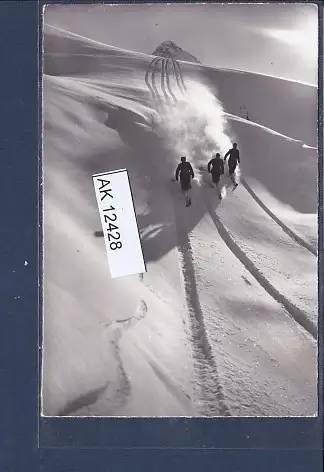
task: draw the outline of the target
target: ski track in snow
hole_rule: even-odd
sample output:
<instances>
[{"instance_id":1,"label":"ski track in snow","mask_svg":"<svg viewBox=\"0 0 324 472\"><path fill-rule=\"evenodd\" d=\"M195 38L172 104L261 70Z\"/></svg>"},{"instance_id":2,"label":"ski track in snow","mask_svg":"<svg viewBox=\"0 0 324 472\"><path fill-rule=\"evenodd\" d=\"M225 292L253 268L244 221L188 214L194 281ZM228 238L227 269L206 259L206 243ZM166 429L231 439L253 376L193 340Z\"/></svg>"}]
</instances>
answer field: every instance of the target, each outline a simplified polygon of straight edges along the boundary
<instances>
[{"instance_id":1,"label":"ski track in snow","mask_svg":"<svg viewBox=\"0 0 324 472\"><path fill-rule=\"evenodd\" d=\"M187 91L182 74L181 68L177 60L171 59L173 67L174 73L178 87L181 93L184 98L187 98L187 94L186 93Z\"/></svg>"},{"instance_id":2,"label":"ski track in snow","mask_svg":"<svg viewBox=\"0 0 324 472\"><path fill-rule=\"evenodd\" d=\"M205 189L203 191L206 207L211 218L220 236L226 245L256 280L272 298L283 306L293 320L299 324L304 329L315 339L317 339L317 328L315 324L308 319L307 314L293 304L281 293L276 289L258 269L245 253L234 240L229 233L218 216L213 209L210 202Z\"/></svg>"},{"instance_id":3,"label":"ski track in snow","mask_svg":"<svg viewBox=\"0 0 324 472\"><path fill-rule=\"evenodd\" d=\"M105 382L104 385L85 394L69 402L58 414L60 416L92 416L92 409L100 412L100 402L103 401L102 416L113 416L125 406L131 393L131 383L125 370L120 351L119 343L124 331L131 328L145 317L148 310L146 302L141 300L136 310L135 315L123 320L117 320L110 323L105 327L113 331L110 342L113 347L115 358L118 366L119 386L115 391L112 399L108 400L109 406L107 410L107 398L110 381Z\"/></svg>"},{"instance_id":4,"label":"ski track in snow","mask_svg":"<svg viewBox=\"0 0 324 472\"><path fill-rule=\"evenodd\" d=\"M227 404L220 379L216 362L213 355L213 351L209 341L204 321L204 316L202 308L200 304L196 281L190 238L183 222L183 212L180 208L179 202L174 196L173 203L175 214L175 219L178 238L178 250L186 302L188 310L191 336L191 340L194 362L194 385L197 407L202 416L231 416L231 412Z\"/></svg>"},{"instance_id":5,"label":"ski track in snow","mask_svg":"<svg viewBox=\"0 0 324 472\"><path fill-rule=\"evenodd\" d=\"M171 84L170 81L170 77L169 73L168 68L169 63L172 62L170 59L167 59L166 62L166 70L165 68L166 76L166 82L168 91L170 94L175 104L178 101L172 90Z\"/></svg>"},{"instance_id":6,"label":"ski track in snow","mask_svg":"<svg viewBox=\"0 0 324 472\"><path fill-rule=\"evenodd\" d=\"M164 97L167 103L169 101L169 97L166 90L165 86L166 80L166 76L168 76L166 69L167 60L166 59L162 59L162 63L161 78L161 90L163 91Z\"/></svg>"},{"instance_id":7,"label":"ski track in snow","mask_svg":"<svg viewBox=\"0 0 324 472\"><path fill-rule=\"evenodd\" d=\"M240 181L249 194L250 194L255 201L262 209L267 215L271 217L274 222L292 239L297 243L306 249L310 252L315 256L317 256L317 251L309 243L299 236L280 220L262 201L256 194L245 180L241 176Z\"/></svg>"},{"instance_id":8,"label":"ski track in snow","mask_svg":"<svg viewBox=\"0 0 324 472\"><path fill-rule=\"evenodd\" d=\"M170 105L170 98L167 92L169 93L175 103L178 101L172 89L170 81L170 72L168 66L171 62L178 89L183 99L188 99L186 92L186 88L179 63L175 60L169 58L155 57L151 62L148 67L145 74L145 82L150 92L155 109L158 111L163 103L156 85L156 73L158 72L161 76L160 84L163 95L167 104ZM158 68L158 65L161 61L161 72Z\"/></svg>"}]
</instances>

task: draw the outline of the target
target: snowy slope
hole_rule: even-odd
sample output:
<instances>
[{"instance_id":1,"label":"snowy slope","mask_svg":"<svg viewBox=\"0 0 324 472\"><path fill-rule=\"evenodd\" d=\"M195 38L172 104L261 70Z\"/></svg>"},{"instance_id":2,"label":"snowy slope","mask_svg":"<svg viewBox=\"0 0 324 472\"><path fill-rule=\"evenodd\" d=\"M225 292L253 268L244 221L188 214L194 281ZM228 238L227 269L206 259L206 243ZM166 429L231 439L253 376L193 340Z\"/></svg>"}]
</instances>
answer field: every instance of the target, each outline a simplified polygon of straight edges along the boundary
<instances>
[{"instance_id":1,"label":"snowy slope","mask_svg":"<svg viewBox=\"0 0 324 472\"><path fill-rule=\"evenodd\" d=\"M302 145L316 147L316 89L302 84L257 75L213 69L190 63L180 63L183 81L172 70L172 64L162 61L152 68L153 57L111 47L46 25L44 45L44 210L45 278L43 388L43 411L45 415L157 416L232 415L312 415L316 413L316 340L317 318L316 275L316 190L317 162L316 151ZM147 274L111 280L109 272L91 176L96 173L127 167L129 171L145 258L148 268ZM228 190L221 205L209 185L208 174L199 169L217 148L224 153L235 137L242 154L241 185L234 194ZM193 162L196 170L192 209L185 209L178 185L170 181L181 153L186 153ZM251 120L245 120L239 107L244 104ZM176 107L168 106L171 100L178 102Z\"/></svg>"}]
</instances>

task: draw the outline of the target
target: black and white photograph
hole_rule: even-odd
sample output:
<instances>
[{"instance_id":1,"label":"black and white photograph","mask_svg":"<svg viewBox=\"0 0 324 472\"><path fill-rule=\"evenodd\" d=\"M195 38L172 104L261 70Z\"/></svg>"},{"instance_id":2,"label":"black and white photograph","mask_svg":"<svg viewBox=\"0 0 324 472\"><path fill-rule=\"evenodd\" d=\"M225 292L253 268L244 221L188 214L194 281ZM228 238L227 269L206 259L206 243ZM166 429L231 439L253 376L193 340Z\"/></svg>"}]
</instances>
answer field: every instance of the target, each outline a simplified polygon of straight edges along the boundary
<instances>
[{"instance_id":1,"label":"black and white photograph","mask_svg":"<svg viewBox=\"0 0 324 472\"><path fill-rule=\"evenodd\" d=\"M48 417L313 417L318 415L318 107L318 9L313 3L263 3L75 4L47 5L43 12L42 131L43 254L41 415Z\"/></svg>"}]
</instances>

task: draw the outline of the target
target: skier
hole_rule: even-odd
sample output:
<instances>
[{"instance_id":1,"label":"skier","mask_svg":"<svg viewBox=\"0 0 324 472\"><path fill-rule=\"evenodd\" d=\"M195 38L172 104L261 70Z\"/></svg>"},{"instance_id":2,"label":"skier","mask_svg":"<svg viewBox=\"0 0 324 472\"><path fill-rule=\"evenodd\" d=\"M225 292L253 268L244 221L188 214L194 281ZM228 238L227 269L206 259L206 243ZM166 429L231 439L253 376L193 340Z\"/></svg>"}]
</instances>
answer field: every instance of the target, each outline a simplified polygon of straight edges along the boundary
<instances>
[{"instance_id":1,"label":"skier","mask_svg":"<svg viewBox=\"0 0 324 472\"><path fill-rule=\"evenodd\" d=\"M181 162L177 167L175 175L175 180L178 181L180 175L180 180L181 188L183 191L185 195L186 205L187 207L191 205L191 181L194 177L194 172L192 167L190 163L187 161L185 156L181 156Z\"/></svg>"},{"instance_id":2,"label":"skier","mask_svg":"<svg viewBox=\"0 0 324 472\"><path fill-rule=\"evenodd\" d=\"M212 174L212 180L213 184L212 185L217 189L220 178L224 173L224 164L220 157L220 153L216 153L216 154L215 158L214 158L209 161L207 169L208 169L208 172ZM219 198L222 199L221 191L219 189Z\"/></svg>"},{"instance_id":3,"label":"skier","mask_svg":"<svg viewBox=\"0 0 324 472\"><path fill-rule=\"evenodd\" d=\"M229 170L229 174L234 186L234 190L238 185L235 179L234 175L237 164L238 163L240 163L239 149L238 151L237 147L237 143L233 143L233 148L228 151L225 155L224 157L224 161L226 161L226 159L229 155L228 164Z\"/></svg>"}]
</instances>

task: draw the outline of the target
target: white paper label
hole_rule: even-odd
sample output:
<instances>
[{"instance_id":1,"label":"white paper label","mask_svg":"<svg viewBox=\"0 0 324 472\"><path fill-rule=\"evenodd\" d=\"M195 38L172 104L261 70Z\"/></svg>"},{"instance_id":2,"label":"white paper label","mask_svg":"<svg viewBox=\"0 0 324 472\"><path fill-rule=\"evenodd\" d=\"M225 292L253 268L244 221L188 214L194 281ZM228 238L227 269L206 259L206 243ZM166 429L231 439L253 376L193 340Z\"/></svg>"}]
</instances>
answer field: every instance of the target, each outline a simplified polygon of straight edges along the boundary
<instances>
[{"instance_id":1,"label":"white paper label","mask_svg":"<svg viewBox=\"0 0 324 472\"><path fill-rule=\"evenodd\" d=\"M137 224L134 206L128 173L126 169L119 170L93 175L94 184L106 248L111 276L113 278L146 272L146 268Z\"/></svg>"}]
</instances>

